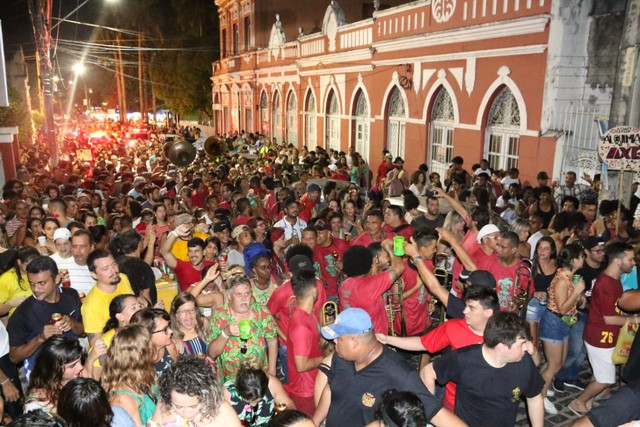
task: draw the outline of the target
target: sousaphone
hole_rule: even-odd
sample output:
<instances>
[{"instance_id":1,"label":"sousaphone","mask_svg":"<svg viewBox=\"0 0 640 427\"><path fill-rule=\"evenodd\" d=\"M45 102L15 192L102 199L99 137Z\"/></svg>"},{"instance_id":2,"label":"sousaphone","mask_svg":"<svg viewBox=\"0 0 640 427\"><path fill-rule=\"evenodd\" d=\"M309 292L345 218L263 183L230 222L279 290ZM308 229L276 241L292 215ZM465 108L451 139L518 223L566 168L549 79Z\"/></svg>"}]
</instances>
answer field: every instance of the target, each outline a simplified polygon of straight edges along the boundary
<instances>
[{"instance_id":1,"label":"sousaphone","mask_svg":"<svg viewBox=\"0 0 640 427\"><path fill-rule=\"evenodd\" d=\"M164 157L173 164L179 167L185 167L190 165L195 159L197 151L193 144L183 139L179 139L172 142L167 142L163 148Z\"/></svg>"}]
</instances>

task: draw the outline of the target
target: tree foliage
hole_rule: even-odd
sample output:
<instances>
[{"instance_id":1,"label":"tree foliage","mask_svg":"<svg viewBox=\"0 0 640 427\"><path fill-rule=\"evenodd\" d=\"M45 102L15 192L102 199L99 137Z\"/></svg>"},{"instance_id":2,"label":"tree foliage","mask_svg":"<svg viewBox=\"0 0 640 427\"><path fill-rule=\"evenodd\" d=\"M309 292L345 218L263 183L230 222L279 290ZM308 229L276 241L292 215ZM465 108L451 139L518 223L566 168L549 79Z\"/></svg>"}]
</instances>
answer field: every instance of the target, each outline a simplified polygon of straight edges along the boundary
<instances>
[{"instance_id":1,"label":"tree foliage","mask_svg":"<svg viewBox=\"0 0 640 427\"><path fill-rule=\"evenodd\" d=\"M10 86L8 87L9 103L9 107L0 107L0 127L12 127L17 126L19 131L19 136L18 138L21 144L26 144L31 143L32 131L31 114L24 99L16 89Z\"/></svg>"},{"instance_id":2,"label":"tree foliage","mask_svg":"<svg viewBox=\"0 0 640 427\"><path fill-rule=\"evenodd\" d=\"M172 0L170 6L173 12L164 16L168 21L164 27L164 47L179 50L157 51L151 56L150 73L154 94L176 113L184 115L197 112L204 112L211 117L211 86L212 62L219 57L217 50L218 28L215 4L209 0Z\"/></svg>"}]
</instances>

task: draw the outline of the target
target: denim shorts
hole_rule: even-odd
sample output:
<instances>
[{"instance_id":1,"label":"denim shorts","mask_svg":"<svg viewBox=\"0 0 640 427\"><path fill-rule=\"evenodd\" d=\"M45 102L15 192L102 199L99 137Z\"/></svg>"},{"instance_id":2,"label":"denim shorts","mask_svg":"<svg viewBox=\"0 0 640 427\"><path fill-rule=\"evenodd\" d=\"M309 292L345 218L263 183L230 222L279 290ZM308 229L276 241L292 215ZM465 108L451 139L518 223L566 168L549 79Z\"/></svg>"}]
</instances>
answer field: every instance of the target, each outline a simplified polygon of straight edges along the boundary
<instances>
[{"instance_id":1,"label":"denim shorts","mask_svg":"<svg viewBox=\"0 0 640 427\"><path fill-rule=\"evenodd\" d=\"M561 344L565 341L568 341L570 331L570 327L563 321L561 317L556 316L554 313L547 309L546 309L542 316L540 323L539 332L540 340L556 344Z\"/></svg>"},{"instance_id":2,"label":"denim shorts","mask_svg":"<svg viewBox=\"0 0 640 427\"><path fill-rule=\"evenodd\" d=\"M546 303L542 304L540 300L534 297L529 302L528 307L527 305L526 321L531 322L540 322L542 317L544 313L547 309Z\"/></svg>"}]
</instances>

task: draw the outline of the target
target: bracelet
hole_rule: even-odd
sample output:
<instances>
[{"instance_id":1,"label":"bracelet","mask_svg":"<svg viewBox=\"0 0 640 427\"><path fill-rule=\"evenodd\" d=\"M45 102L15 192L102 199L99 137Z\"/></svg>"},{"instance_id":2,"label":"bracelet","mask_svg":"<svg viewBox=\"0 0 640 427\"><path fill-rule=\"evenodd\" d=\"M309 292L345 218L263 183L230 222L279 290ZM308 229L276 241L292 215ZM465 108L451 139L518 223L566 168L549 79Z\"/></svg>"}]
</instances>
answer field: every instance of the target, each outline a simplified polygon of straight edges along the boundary
<instances>
[{"instance_id":1,"label":"bracelet","mask_svg":"<svg viewBox=\"0 0 640 427\"><path fill-rule=\"evenodd\" d=\"M5 380L1 381L0 382L0 386L5 384L6 383L10 381L10 378L6 378Z\"/></svg>"},{"instance_id":2,"label":"bracelet","mask_svg":"<svg viewBox=\"0 0 640 427\"><path fill-rule=\"evenodd\" d=\"M411 262L415 265L417 265L425 259L421 256L417 256L412 258L411 257Z\"/></svg>"},{"instance_id":3,"label":"bracelet","mask_svg":"<svg viewBox=\"0 0 640 427\"><path fill-rule=\"evenodd\" d=\"M221 332L221 334L225 339L229 339L229 336L224 332L224 328Z\"/></svg>"}]
</instances>

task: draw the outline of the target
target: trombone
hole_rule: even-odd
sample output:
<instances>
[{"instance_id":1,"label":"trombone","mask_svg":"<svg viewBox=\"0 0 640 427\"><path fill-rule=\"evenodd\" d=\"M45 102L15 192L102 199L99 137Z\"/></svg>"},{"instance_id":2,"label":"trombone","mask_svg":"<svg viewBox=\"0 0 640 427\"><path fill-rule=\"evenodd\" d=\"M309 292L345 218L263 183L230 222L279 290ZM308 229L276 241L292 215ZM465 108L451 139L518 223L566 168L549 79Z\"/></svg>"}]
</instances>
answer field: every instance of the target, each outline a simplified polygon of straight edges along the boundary
<instances>
[{"instance_id":1,"label":"trombone","mask_svg":"<svg viewBox=\"0 0 640 427\"><path fill-rule=\"evenodd\" d=\"M389 324L388 331L388 335L393 336L406 336L406 325L404 311L404 282L402 278L398 278L390 290L386 292L383 296L385 303L385 309ZM400 331L397 331L395 323L399 315L400 322Z\"/></svg>"},{"instance_id":2,"label":"trombone","mask_svg":"<svg viewBox=\"0 0 640 427\"><path fill-rule=\"evenodd\" d=\"M450 290L451 286L451 272L450 274L451 266L448 254L444 252L437 252L434 257L434 266L433 273L440 283L445 289Z\"/></svg>"},{"instance_id":3,"label":"trombone","mask_svg":"<svg viewBox=\"0 0 640 427\"><path fill-rule=\"evenodd\" d=\"M514 297L514 304L515 306L514 311L520 315L524 319L526 316L527 307L530 300L530 285L532 278L532 261L527 258L523 258L520 264L516 270Z\"/></svg>"},{"instance_id":4,"label":"trombone","mask_svg":"<svg viewBox=\"0 0 640 427\"><path fill-rule=\"evenodd\" d=\"M452 284L451 265L448 254L444 252L437 252L434 257L434 265L433 274L442 286L446 289L450 291ZM438 325L443 323L445 318L446 310L445 306L432 295L433 306L430 302L430 316L437 312L437 319Z\"/></svg>"}]
</instances>

